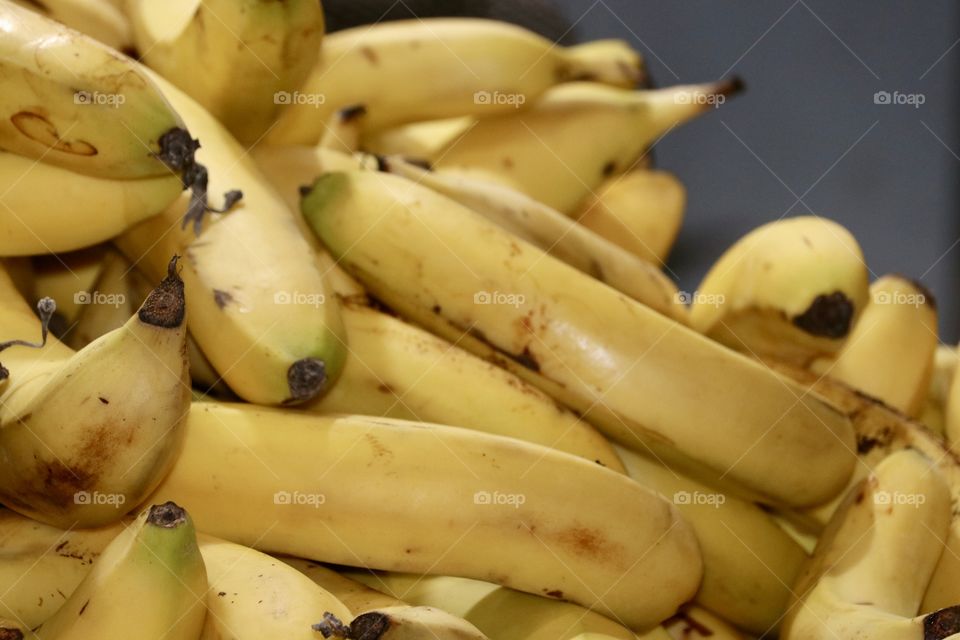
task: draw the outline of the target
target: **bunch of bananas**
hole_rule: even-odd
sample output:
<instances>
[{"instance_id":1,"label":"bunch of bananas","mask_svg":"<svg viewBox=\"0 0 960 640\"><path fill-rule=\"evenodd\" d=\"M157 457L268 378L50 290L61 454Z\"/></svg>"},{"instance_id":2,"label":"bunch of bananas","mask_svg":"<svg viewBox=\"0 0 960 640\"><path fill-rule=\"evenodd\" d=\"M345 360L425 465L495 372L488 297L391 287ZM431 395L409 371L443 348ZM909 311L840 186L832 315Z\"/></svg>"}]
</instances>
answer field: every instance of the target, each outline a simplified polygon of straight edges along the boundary
<instances>
[{"instance_id":1,"label":"bunch of bananas","mask_svg":"<svg viewBox=\"0 0 960 640\"><path fill-rule=\"evenodd\" d=\"M0 477L0 639L609 640L748 637L930 639L960 637L960 388L956 350L938 345L936 307L930 291L900 275L871 280L859 245L842 226L819 217L785 218L751 231L721 255L694 294L682 293L662 269L682 224L686 193L676 176L650 167L647 150L674 127L721 106L743 87L738 80L643 90L643 58L624 42L610 39L563 48L517 26L484 20L436 19L378 24L324 36L324 14L317 0L0 0Z\"/></svg>"}]
</instances>

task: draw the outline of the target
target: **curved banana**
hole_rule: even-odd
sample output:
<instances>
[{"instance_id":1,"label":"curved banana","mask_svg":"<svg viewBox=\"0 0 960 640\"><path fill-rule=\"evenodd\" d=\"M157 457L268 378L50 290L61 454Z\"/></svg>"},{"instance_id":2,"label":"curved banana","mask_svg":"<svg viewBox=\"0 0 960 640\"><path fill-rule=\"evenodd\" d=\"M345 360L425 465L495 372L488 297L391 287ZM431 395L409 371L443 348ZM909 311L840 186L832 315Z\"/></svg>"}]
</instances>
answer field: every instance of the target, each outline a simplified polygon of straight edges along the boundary
<instances>
[{"instance_id":1,"label":"curved banana","mask_svg":"<svg viewBox=\"0 0 960 640\"><path fill-rule=\"evenodd\" d=\"M790 587L798 576L806 554L764 511L754 504L723 493L681 475L656 462L624 448L616 448L627 469L628 475L642 485L657 492L674 503L696 532L704 562L704 576L694 601L740 627L756 634L767 634L777 626L790 598Z\"/></svg>"},{"instance_id":2,"label":"curved banana","mask_svg":"<svg viewBox=\"0 0 960 640\"><path fill-rule=\"evenodd\" d=\"M106 265L107 245L98 245L75 251L53 255L38 255L31 258L33 274L33 285L29 293L23 296L28 299L38 299L44 297L50 297L56 301L57 307L54 317L59 319L67 327L72 326L85 308L85 303L92 299L90 295L95 291L95 285ZM124 321L133 313L131 312Z\"/></svg>"},{"instance_id":3,"label":"curved banana","mask_svg":"<svg viewBox=\"0 0 960 640\"><path fill-rule=\"evenodd\" d=\"M528 443L462 429L377 418L312 416L284 410L205 402L192 405L184 451L152 499L179 499L188 504L202 531L269 551L318 560L394 570L454 574L507 582L515 588L579 602L642 629L670 616L698 588L701 564L694 535L672 506L625 477L573 456Z\"/></svg>"},{"instance_id":4,"label":"curved banana","mask_svg":"<svg viewBox=\"0 0 960 640\"><path fill-rule=\"evenodd\" d=\"M690 318L695 329L735 349L747 351L761 357L770 357L805 365L817 357L836 353L842 346L857 316L866 305L869 297L868 273L860 247L850 233L837 223L816 216L803 216L776 221L759 227L737 241L716 261L702 281L694 297Z\"/></svg>"},{"instance_id":5,"label":"curved banana","mask_svg":"<svg viewBox=\"0 0 960 640\"><path fill-rule=\"evenodd\" d=\"M956 346L949 346L940 344L935 351L933 369L925 404L920 417L920 421L933 430L941 434L946 434L946 409L954 376L959 358Z\"/></svg>"},{"instance_id":6,"label":"curved banana","mask_svg":"<svg viewBox=\"0 0 960 640\"><path fill-rule=\"evenodd\" d=\"M694 640L705 638L712 640L744 640L745 636L731 625L730 623L706 610L694 605L687 605L675 616L663 624L664 627L672 640Z\"/></svg>"},{"instance_id":7,"label":"curved banana","mask_svg":"<svg viewBox=\"0 0 960 640\"><path fill-rule=\"evenodd\" d=\"M319 563L299 558L280 556L277 559L301 572L317 584L337 597L350 611L354 615L386 607L396 607L406 605L403 601L369 587Z\"/></svg>"},{"instance_id":8,"label":"curved banana","mask_svg":"<svg viewBox=\"0 0 960 640\"><path fill-rule=\"evenodd\" d=\"M183 253L183 275L191 311L189 322L191 335L231 389L245 400L264 404L299 403L322 394L337 378L346 354L337 304L293 216L241 148L210 114L172 85L156 77L159 86L204 142L196 156L211 168L211 190L240 187L244 198L234 211L208 224L195 239L191 230L182 229L179 222L188 203L186 195L161 215L141 223L116 240L117 245L130 261L155 278L169 252Z\"/></svg>"},{"instance_id":9,"label":"curved banana","mask_svg":"<svg viewBox=\"0 0 960 640\"><path fill-rule=\"evenodd\" d=\"M598 189L606 178L631 169L652 143L679 125L718 106L742 88L738 79L713 83L675 86L662 89L632 91L586 82L570 83L551 88L525 110L481 119L437 155L428 159L438 171L455 172L505 184L563 213L572 214L588 195ZM585 144L583 136L571 135L571 131L580 131L589 136L589 144Z\"/></svg>"},{"instance_id":10,"label":"curved banana","mask_svg":"<svg viewBox=\"0 0 960 640\"><path fill-rule=\"evenodd\" d=\"M304 82L318 61L324 30L323 11L319 0L287 0L283 2L266 2L262 0L191 0L187 2L157 2L153 0L127 0L126 10L131 22L135 42L144 62L201 104L241 141L254 143L267 131L287 98ZM198 62L204 69L198 73Z\"/></svg>"},{"instance_id":11,"label":"curved banana","mask_svg":"<svg viewBox=\"0 0 960 640\"><path fill-rule=\"evenodd\" d=\"M571 216L582 225L604 238L650 263L660 266L665 263L682 225L686 203L686 189L674 174L660 170L634 169L605 181L595 193L590 194Z\"/></svg>"},{"instance_id":12,"label":"curved banana","mask_svg":"<svg viewBox=\"0 0 960 640\"><path fill-rule=\"evenodd\" d=\"M2 361L10 376L0 389L0 499L9 507L41 521L65 527L95 525L116 520L151 492L175 459L182 438L185 414L189 401L189 378L184 351L185 334L183 284L176 272L174 258L169 273L130 320L76 353L52 338L41 348L15 346L4 351ZM14 290L5 273L0 273L0 329L5 337L23 339L39 334L37 318Z\"/></svg>"},{"instance_id":13,"label":"curved banana","mask_svg":"<svg viewBox=\"0 0 960 640\"><path fill-rule=\"evenodd\" d=\"M482 215L492 222L542 249L551 255L661 313L681 322L687 322L687 310L681 301L676 285L655 266L638 258L553 209L509 187L472 178L429 171L394 156L381 160L386 172L404 177L444 195Z\"/></svg>"},{"instance_id":14,"label":"curved banana","mask_svg":"<svg viewBox=\"0 0 960 640\"><path fill-rule=\"evenodd\" d=\"M125 14L110 0L14 0L18 5L35 11L84 34L114 49L121 50L129 49L132 44L131 26Z\"/></svg>"},{"instance_id":15,"label":"curved banana","mask_svg":"<svg viewBox=\"0 0 960 640\"><path fill-rule=\"evenodd\" d=\"M927 459L917 452L901 451L885 459L849 495L821 538L810 565L796 586L797 599L786 615L781 636L784 640L844 637L916 639L944 638L960 631L960 606L916 617L926 588L941 555L950 519L951 499L947 484Z\"/></svg>"},{"instance_id":16,"label":"curved banana","mask_svg":"<svg viewBox=\"0 0 960 640\"><path fill-rule=\"evenodd\" d=\"M960 376L953 375L948 390L944 405L944 415L945 437L952 450L960 450Z\"/></svg>"},{"instance_id":17,"label":"curved banana","mask_svg":"<svg viewBox=\"0 0 960 640\"><path fill-rule=\"evenodd\" d=\"M107 253L103 260L101 272L95 282L86 290L87 295L80 298L80 310L75 323L66 337L67 344L73 349L81 349L103 335L123 326L149 294L150 283L143 277L143 284L146 289L144 296L133 296L130 280L138 276L129 262L117 252L111 249Z\"/></svg>"},{"instance_id":18,"label":"curved banana","mask_svg":"<svg viewBox=\"0 0 960 640\"><path fill-rule=\"evenodd\" d=\"M436 158L461 135L476 123L476 118L467 116L460 117L414 122L373 132L362 132L360 148L368 152L385 156L398 155L412 159L423 159Z\"/></svg>"},{"instance_id":19,"label":"curved banana","mask_svg":"<svg viewBox=\"0 0 960 640\"><path fill-rule=\"evenodd\" d=\"M109 640L176 638L198 638L207 612L203 604L207 586L205 567L198 548L194 526L185 510L172 503L151 506L110 543L93 565L89 574L52 617L45 621L35 633L36 640L98 639Z\"/></svg>"},{"instance_id":20,"label":"curved banana","mask_svg":"<svg viewBox=\"0 0 960 640\"><path fill-rule=\"evenodd\" d=\"M457 18L434 18L379 23L338 32L325 37L320 58L299 90L291 94L277 122L265 139L272 144L317 144L332 112L347 105L362 104L369 110L366 125L371 131L408 122L468 115L487 115L516 110L559 82L586 78L619 86L634 86L642 75L641 56L623 41L605 41L563 48L521 27L498 21Z\"/></svg>"},{"instance_id":21,"label":"curved banana","mask_svg":"<svg viewBox=\"0 0 960 640\"><path fill-rule=\"evenodd\" d=\"M479 359L440 338L392 316L345 299L342 303L342 313L351 350L341 377L327 395L306 405L305 410L324 414L359 413L457 426L528 441L579 456L620 472L625 469L609 443L589 424L528 383L490 363Z\"/></svg>"},{"instance_id":22,"label":"curved banana","mask_svg":"<svg viewBox=\"0 0 960 640\"><path fill-rule=\"evenodd\" d=\"M899 276L883 276L870 286L870 300L863 310L839 352L831 359L825 359L814 363L813 369L875 397L907 415L917 417L922 409L929 390L938 340L936 301L928 290L918 283Z\"/></svg>"},{"instance_id":23,"label":"curved banana","mask_svg":"<svg viewBox=\"0 0 960 640\"><path fill-rule=\"evenodd\" d=\"M612 438L630 447L649 446L670 464L698 470L699 476L724 482L749 495L793 505L815 504L833 496L845 483L854 463L852 429L844 416L762 366L654 312L536 249L467 209L426 188L394 176L364 172L325 174L303 200L303 214L333 255L381 301L451 341L503 361L514 360L514 370L578 411Z\"/></svg>"}]
</instances>

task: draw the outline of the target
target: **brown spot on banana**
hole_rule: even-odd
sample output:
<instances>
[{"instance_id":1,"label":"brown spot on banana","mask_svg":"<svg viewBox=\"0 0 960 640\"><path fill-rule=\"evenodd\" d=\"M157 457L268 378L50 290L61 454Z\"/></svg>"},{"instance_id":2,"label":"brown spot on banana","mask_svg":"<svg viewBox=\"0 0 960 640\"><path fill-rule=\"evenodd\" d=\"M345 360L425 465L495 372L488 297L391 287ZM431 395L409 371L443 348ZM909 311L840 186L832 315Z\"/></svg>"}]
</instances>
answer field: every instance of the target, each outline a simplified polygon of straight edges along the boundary
<instances>
[{"instance_id":1,"label":"brown spot on banana","mask_svg":"<svg viewBox=\"0 0 960 640\"><path fill-rule=\"evenodd\" d=\"M923 620L924 633L923 640L939 640L960 632L960 605L955 605L934 612L925 616Z\"/></svg>"},{"instance_id":2,"label":"brown spot on banana","mask_svg":"<svg viewBox=\"0 0 960 640\"><path fill-rule=\"evenodd\" d=\"M213 290L214 299L215 303L220 310L224 309L229 303L233 301L233 296L229 292L217 289Z\"/></svg>"},{"instance_id":3,"label":"brown spot on banana","mask_svg":"<svg viewBox=\"0 0 960 640\"><path fill-rule=\"evenodd\" d=\"M324 362L315 358L303 358L293 363L288 369L287 375L288 387L290 391L290 397L283 403L287 405L305 402L319 395L326 387L328 381Z\"/></svg>"},{"instance_id":4,"label":"brown spot on banana","mask_svg":"<svg viewBox=\"0 0 960 640\"><path fill-rule=\"evenodd\" d=\"M180 257L176 255L169 261L167 277L150 293L138 312L139 319L146 324L162 328L176 328L182 325L185 315L185 307L184 284L177 271L177 263Z\"/></svg>"},{"instance_id":5,"label":"brown spot on banana","mask_svg":"<svg viewBox=\"0 0 960 640\"><path fill-rule=\"evenodd\" d=\"M150 506L146 521L148 524L162 528L173 529L187 522L187 514L184 509L172 501L167 502L159 505Z\"/></svg>"},{"instance_id":6,"label":"brown spot on banana","mask_svg":"<svg viewBox=\"0 0 960 640\"><path fill-rule=\"evenodd\" d=\"M3 627L5 628L0 628L0 640L23 640L24 636L22 632L17 629L9 628Z\"/></svg>"},{"instance_id":7,"label":"brown spot on banana","mask_svg":"<svg viewBox=\"0 0 960 640\"><path fill-rule=\"evenodd\" d=\"M840 290L829 294L821 294L817 296L806 310L792 319L793 324L800 329L814 336L836 339L845 337L850 329L855 310L853 302Z\"/></svg>"},{"instance_id":8,"label":"brown spot on banana","mask_svg":"<svg viewBox=\"0 0 960 640\"><path fill-rule=\"evenodd\" d=\"M46 146L54 150L73 155L86 156L94 156L98 154L97 148L88 142L81 140L67 140L62 138L55 125L43 115L32 111L20 111L10 117L10 121L19 132L28 138Z\"/></svg>"},{"instance_id":9,"label":"brown spot on banana","mask_svg":"<svg viewBox=\"0 0 960 640\"><path fill-rule=\"evenodd\" d=\"M368 46L361 46L359 50L363 57L369 61L371 65L375 66L379 66L379 57L375 50Z\"/></svg>"}]
</instances>

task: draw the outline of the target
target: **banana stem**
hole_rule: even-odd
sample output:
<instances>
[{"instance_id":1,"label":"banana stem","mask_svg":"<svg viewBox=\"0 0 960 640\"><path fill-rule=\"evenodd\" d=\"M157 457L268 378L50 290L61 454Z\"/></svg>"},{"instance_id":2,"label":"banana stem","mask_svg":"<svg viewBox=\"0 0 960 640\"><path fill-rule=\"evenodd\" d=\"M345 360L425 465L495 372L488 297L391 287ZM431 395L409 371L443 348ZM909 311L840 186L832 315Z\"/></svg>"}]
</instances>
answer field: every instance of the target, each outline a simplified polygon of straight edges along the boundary
<instances>
[{"instance_id":1,"label":"banana stem","mask_svg":"<svg viewBox=\"0 0 960 640\"><path fill-rule=\"evenodd\" d=\"M51 297L44 297L39 300L37 304L37 309L41 324L41 342L35 343L19 339L11 340L6 342L0 343L0 352L8 348L14 346L24 346L32 348L41 348L46 345L49 329L49 324L53 314L56 310L56 303ZM9 371L0 363L0 381L7 379L9 376Z\"/></svg>"}]
</instances>

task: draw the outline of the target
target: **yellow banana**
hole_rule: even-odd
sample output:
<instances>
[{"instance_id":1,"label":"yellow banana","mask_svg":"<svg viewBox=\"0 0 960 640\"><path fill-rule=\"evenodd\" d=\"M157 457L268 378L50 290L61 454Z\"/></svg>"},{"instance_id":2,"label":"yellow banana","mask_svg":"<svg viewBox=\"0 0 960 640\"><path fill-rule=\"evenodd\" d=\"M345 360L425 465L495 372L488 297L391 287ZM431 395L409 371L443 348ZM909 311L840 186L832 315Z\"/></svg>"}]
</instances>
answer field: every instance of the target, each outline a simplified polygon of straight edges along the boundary
<instances>
[{"instance_id":1,"label":"yellow banana","mask_svg":"<svg viewBox=\"0 0 960 640\"><path fill-rule=\"evenodd\" d=\"M461 135L476 123L476 118L468 116L410 123L374 132L362 132L360 148L371 153L382 155L398 155L413 159L428 159L437 157Z\"/></svg>"},{"instance_id":2,"label":"yellow banana","mask_svg":"<svg viewBox=\"0 0 960 640\"><path fill-rule=\"evenodd\" d=\"M126 9L131 21L135 42L144 62L201 104L241 141L254 143L267 131L287 97L303 83L318 60L325 25L321 3L316 0L287 0L283 2L265 2L261 0L191 0L184 2L157 2L153 0L127 0ZM202 73L198 71L197 64L202 64Z\"/></svg>"},{"instance_id":3,"label":"yellow banana","mask_svg":"<svg viewBox=\"0 0 960 640\"><path fill-rule=\"evenodd\" d=\"M953 374L944 403L944 430L946 439L953 451L960 450L960 376L954 375Z\"/></svg>"},{"instance_id":4,"label":"yellow banana","mask_svg":"<svg viewBox=\"0 0 960 640\"><path fill-rule=\"evenodd\" d=\"M55 315L68 327L75 323L91 293L95 290L95 286L105 266L105 259L108 252L106 245L97 245L88 248L61 254L35 256L31 258L33 273L33 285L27 298L34 299L45 297L53 298L57 304Z\"/></svg>"},{"instance_id":5,"label":"yellow banana","mask_svg":"<svg viewBox=\"0 0 960 640\"><path fill-rule=\"evenodd\" d=\"M67 344L75 349L81 349L103 335L121 327L147 297L151 287L146 279L142 278L146 291L143 296L135 295L131 288L130 280L135 277L140 277L133 269L132 265L116 251L110 250L104 258L101 272L93 285L86 290L86 295L79 298L80 311L73 326L66 338Z\"/></svg>"},{"instance_id":6,"label":"yellow banana","mask_svg":"<svg viewBox=\"0 0 960 640\"><path fill-rule=\"evenodd\" d=\"M686 190L676 176L666 171L635 169L617 176L607 179L595 193L589 195L571 216L580 224L613 243L641 258L658 266L665 263L678 234L683 220L686 203Z\"/></svg>"},{"instance_id":7,"label":"yellow banana","mask_svg":"<svg viewBox=\"0 0 960 640\"><path fill-rule=\"evenodd\" d=\"M75 353L53 338L41 347L12 346L3 352L3 363L10 375L0 390L0 497L5 505L39 520L61 526L92 526L118 519L151 492L173 462L182 439L185 413L189 402L189 378L183 350L186 333L183 287L172 260L168 275L127 323ZM39 333L37 319L15 291L6 274L0 273L0 329L9 339L25 340Z\"/></svg>"},{"instance_id":8,"label":"yellow banana","mask_svg":"<svg viewBox=\"0 0 960 640\"><path fill-rule=\"evenodd\" d=\"M683 85L655 90L632 91L590 83L569 83L552 88L525 110L482 119L452 142L435 157L427 158L436 169L501 182L563 213L571 214L588 195L598 189L606 178L631 169L650 145L674 128L722 103L741 88L738 80L695 85ZM589 144L585 144L583 136L570 134L578 130L589 136Z\"/></svg>"},{"instance_id":9,"label":"yellow banana","mask_svg":"<svg viewBox=\"0 0 960 640\"><path fill-rule=\"evenodd\" d=\"M207 225L196 238L178 222L188 204L186 196L162 214L135 227L115 241L127 258L154 278L163 266L165 251L184 254L183 276L191 311L189 323L192 336L231 389L247 401L268 404L304 402L324 392L336 379L346 355L337 305L291 213L236 142L213 117L182 92L157 77L155 81L204 142L197 157L211 168L211 188L226 190L227 186L242 188L244 198L237 209Z\"/></svg>"},{"instance_id":10,"label":"yellow banana","mask_svg":"<svg viewBox=\"0 0 960 640\"><path fill-rule=\"evenodd\" d=\"M649 627L670 616L696 590L700 577L700 560L695 537L672 506L625 477L574 456L527 443L462 429L376 418L312 416L284 410L205 402L192 405L185 445L179 459L154 496L184 501L204 532L258 548L316 560L393 570L454 574L501 581L530 592L568 599L621 619L638 628Z\"/></svg>"},{"instance_id":11,"label":"yellow banana","mask_svg":"<svg viewBox=\"0 0 960 640\"><path fill-rule=\"evenodd\" d=\"M471 178L432 172L393 156L381 160L386 172L404 177L444 195L484 216L492 222L542 249L551 255L661 313L681 322L686 322L687 310L681 301L676 285L655 266L638 258L553 209L508 187Z\"/></svg>"},{"instance_id":12,"label":"yellow banana","mask_svg":"<svg viewBox=\"0 0 960 640\"><path fill-rule=\"evenodd\" d=\"M899 276L884 276L870 286L870 299L835 358L814 362L814 370L827 375L881 400L899 411L914 417L919 415L928 394L938 340L936 303L929 291L917 283Z\"/></svg>"},{"instance_id":13,"label":"yellow banana","mask_svg":"<svg viewBox=\"0 0 960 640\"><path fill-rule=\"evenodd\" d=\"M931 429L940 434L946 434L946 407L958 361L958 354L955 346L937 345L934 357L933 370L924 408L919 419L923 423Z\"/></svg>"},{"instance_id":14,"label":"yellow banana","mask_svg":"<svg viewBox=\"0 0 960 640\"><path fill-rule=\"evenodd\" d=\"M691 309L691 323L695 329L735 349L805 365L817 357L836 353L842 346L857 316L866 305L869 297L868 273L860 247L850 233L837 223L816 216L801 216L765 224L738 240L714 263L697 290Z\"/></svg>"},{"instance_id":15,"label":"yellow banana","mask_svg":"<svg viewBox=\"0 0 960 640\"><path fill-rule=\"evenodd\" d=\"M110 0L13 0L19 5L27 9L31 9L84 34L114 49L120 50L129 49L132 44L132 39L130 23L122 11Z\"/></svg>"},{"instance_id":16,"label":"yellow banana","mask_svg":"<svg viewBox=\"0 0 960 640\"><path fill-rule=\"evenodd\" d=\"M372 131L408 122L468 115L484 115L516 110L556 83L578 79L590 79L619 86L633 86L642 75L641 57L623 41L603 41L563 48L525 29L503 22L477 19L435 18L380 23L333 33L323 41L320 60L299 90L289 96L288 104L266 138L272 144L316 144L331 113L347 105L362 104L368 109L367 125Z\"/></svg>"},{"instance_id":17,"label":"yellow banana","mask_svg":"<svg viewBox=\"0 0 960 640\"><path fill-rule=\"evenodd\" d=\"M757 363L719 345L629 299L516 238L471 211L426 188L394 176L365 172L329 173L318 180L303 201L303 213L331 253L377 297L392 308L454 342L516 364L512 369L574 408L616 440L630 447L650 446L670 463L693 469L713 482L721 480L752 496L793 505L815 504L833 496L845 483L854 463L852 428L844 416Z\"/></svg>"},{"instance_id":18,"label":"yellow banana","mask_svg":"<svg viewBox=\"0 0 960 640\"><path fill-rule=\"evenodd\" d=\"M396 606L383 608L359 614L347 626L340 620L328 614L322 622L313 625L313 629L321 632L325 638L332 637L349 640L487 640L486 636L467 622L440 610L429 607Z\"/></svg>"},{"instance_id":19,"label":"yellow banana","mask_svg":"<svg viewBox=\"0 0 960 640\"><path fill-rule=\"evenodd\" d=\"M403 601L369 587L319 563L299 558L280 556L277 559L301 572L321 587L333 594L349 609L352 615L357 615L380 608L404 606Z\"/></svg>"}]
</instances>

